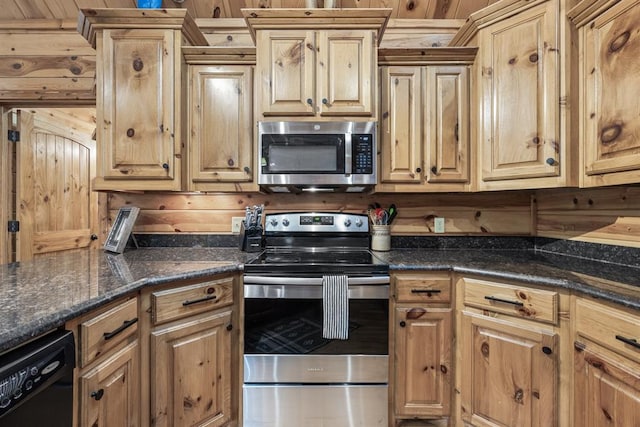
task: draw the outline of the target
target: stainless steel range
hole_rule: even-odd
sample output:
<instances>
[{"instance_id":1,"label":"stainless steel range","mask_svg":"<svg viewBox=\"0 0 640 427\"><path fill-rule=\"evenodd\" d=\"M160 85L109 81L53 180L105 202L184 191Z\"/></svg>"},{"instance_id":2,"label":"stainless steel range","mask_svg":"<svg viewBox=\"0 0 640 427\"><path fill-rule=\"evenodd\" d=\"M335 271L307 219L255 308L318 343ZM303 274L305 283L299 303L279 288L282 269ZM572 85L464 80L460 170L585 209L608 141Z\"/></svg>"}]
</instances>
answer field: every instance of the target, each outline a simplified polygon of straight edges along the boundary
<instances>
[{"instance_id":1,"label":"stainless steel range","mask_svg":"<svg viewBox=\"0 0 640 427\"><path fill-rule=\"evenodd\" d=\"M244 356L243 421L245 427L354 426L387 426L388 373L389 275L387 265L368 250L369 230L367 215L335 213L287 213L266 215L265 220L265 250L257 259L245 265L244 282Z\"/></svg>"}]
</instances>

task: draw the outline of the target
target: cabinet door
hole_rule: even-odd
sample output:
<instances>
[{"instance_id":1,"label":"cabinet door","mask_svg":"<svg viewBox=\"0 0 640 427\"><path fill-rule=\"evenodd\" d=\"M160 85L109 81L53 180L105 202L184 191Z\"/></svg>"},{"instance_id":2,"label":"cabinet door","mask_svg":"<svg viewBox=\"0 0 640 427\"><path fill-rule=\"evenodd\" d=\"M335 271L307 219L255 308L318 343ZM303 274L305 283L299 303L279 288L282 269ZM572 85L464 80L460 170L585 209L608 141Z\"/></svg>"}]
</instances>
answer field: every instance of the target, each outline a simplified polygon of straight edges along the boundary
<instances>
[{"instance_id":1,"label":"cabinet door","mask_svg":"<svg viewBox=\"0 0 640 427\"><path fill-rule=\"evenodd\" d=\"M582 40L581 57L583 61L581 72L584 102L582 112L584 127L582 140L584 145L584 170L587 176L594 178L588 185L596 185L604 183L597 180L598 175L640 170L640 110L637 90L640 61L640 37L638 33L640 26L640 4L636 1L622 1L612 7L581 30ZM640 176L637 172L608 182L609 177L603 177L605 183L614 184L640 182Z\"/></svg>"},{"instance_id":2,"label":"cabinet door","mask_svg":"<svg viewBox=\"0 0 640 427\"><path fill-rule=\"evenodd\" d=\"M315 95L315 60L316 54L315 35L314 31L276 31L262 30L257 32L256 48L256 61L258 73L258 85L260 92L262 114L266 116L273 115L314 115L316 102Z\"/></svg>"},{"instance_id":3,"label":"cabinet door","mask_svg":"<svg viewBox=\"0 0 640 427\"><path fill-rule=\"evenodd\" d=\"M448 416L451 396L451 345L452 341L451 318L451 308L396 307L395 315L395 391L394 395L395 415L400 416Z\"/></svg>"},{"instance_id":4,"label":"cabinet door","mask_svg":"<svg viewBox=\"0 0 640 427\"><path fill-rule=\"evenodd\" d=\"M217 66L195 65L190 68L190 110L189 131L190 138L189 191L224 190L237 191L238 187L232 184L253 182L253 125L252 68L247 66Z\"/></svg>"},{"instance_id":5,"label":"cabinet door","mask_svg":"<svg viewBox=\"0 0 640 427\"><path fill-rule=\"evenodd\" d=\"M374 97L376 62L375 57L377 53L374 42L374 33L370 31L355 30L347 31L321 31L318 35L319 43L317 73L319 92L317 102L321 115L353 115L372 116L374 111Z\"/></svg>"},{"instance_id":6,"label":"cabinet door","mask_svg":"<svg viewBox=\"0 0 640 427\"><path fill-rule=\"evenodd\" d=\"M422 182L422 155L421 148L422 134L421 105L420 101L421 75L420 67L409 67L391 66L382 68L382 113L380 129L381 149L381 179L383 183L405 182L418 184Z\"/></svg>"},{"instance_id":7,"label":"cabinet door","mask_svg":"<svg viewBox=\"0 0 640 427\"><path fill-rule=\"evenodd\" d=\"M574 425L586 427L598 427L602 426L621 427L637 427L640 423L640 365L610 353L606 353L597 346L590 344L584 344L577 342L575 346L575 418Z\"/></svg>"},{"instance_id":8,"label":"cabinet door","mask_svg":"<svg viewBox=\"0 0 640 427\"><path fill-rule=\"evenodd\" d=\"M547 427L556 425L557 353L556 335L552 332L538 329L533 325L523 326L507 321L474 314L462 311L461 350L462 357L461 376L461 399L463 420L475 426L510 427Z\"/></svg>"},{"instance_id":9,"label":"cabinet door","mask_svg":"<svg viewBox=\"0 0 640 427\"><path fill-rule=\"evenodd\" d=\"M151 405L152 425L157 426L223 426L231 420L231 388L230 384L231 368L231 334L227 328L231 323L231 312L224 312L201 317L156 330L151 335Z\"/></svg>"},{"instance_id":10,"label":"cabinet door","mask_svg":"<svg viewBox=\"0 0 640 427\"><path fill-rule=\"evenodd\" d=\"M80 413L79 422L79 427L108 426L139 426L139 377L138 358L139 351L138 342L135 341L102 362L79 377L79 409Z\"/></svg>"},{"instance_id":11,"label":"cabinet door","mask_svg":"<svg viewBox=\"0 0 640 427\"><path fill-rule=\"evenodd\" d=\"M425 152L425 164L428 183L469 182L469 149L468 126L469 121L468 78L468 68L464 66L424 67L425 78L423 87L426 111Z\"/></svg>"},{"instance_id":12,"label":"cabinet door","mask_svg":"<svg viewBox=\"0 0 640 427\"><path fill-rule=\"evenodd\" d=\"M482 180L486 181L558 176L560 172L559 141L559 91L557 2L550 1L534 7L480 31L479 46L479 59L482 75L481 125L480 132Z\"/></svg>"},{"instance_id":13,"label":"cabinet door","mask_svg":"<svg viewBox=\"0 0 640 427\"><path fill-rule=\"evenodd\" d=\"M168 180L167 189L171 189L171 181L175 179L176 165L175 153L180 151L175 147L174 110L175 99L174 90L175 75L174 64L174 35L172 30L104 30L102 37L102 54L98 63L97 102L102 108L97 109L97 127L99 152L98 174L105 179L128 180Z\"/></svg>"}]
</instances>

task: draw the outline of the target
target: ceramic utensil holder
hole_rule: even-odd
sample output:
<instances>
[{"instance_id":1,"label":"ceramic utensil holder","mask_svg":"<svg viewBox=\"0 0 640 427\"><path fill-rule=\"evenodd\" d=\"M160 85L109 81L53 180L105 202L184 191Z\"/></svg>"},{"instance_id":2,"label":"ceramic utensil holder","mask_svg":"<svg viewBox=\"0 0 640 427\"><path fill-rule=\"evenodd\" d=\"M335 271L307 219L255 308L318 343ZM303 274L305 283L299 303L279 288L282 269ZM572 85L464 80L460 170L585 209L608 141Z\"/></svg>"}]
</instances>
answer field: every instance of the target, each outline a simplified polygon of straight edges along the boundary
<instances>
[{"instance_id":1,"label":"ceramic utensil holder","mask_svg":"<svg viewBox=\"0 0 640 427\"><path fill-rule=\"evenodd\" d=\"M389 251L391 246L390 233L390 226L386 225L372 225L371 232L371 249L375 251Z\"/></svg>"}]
</instances>

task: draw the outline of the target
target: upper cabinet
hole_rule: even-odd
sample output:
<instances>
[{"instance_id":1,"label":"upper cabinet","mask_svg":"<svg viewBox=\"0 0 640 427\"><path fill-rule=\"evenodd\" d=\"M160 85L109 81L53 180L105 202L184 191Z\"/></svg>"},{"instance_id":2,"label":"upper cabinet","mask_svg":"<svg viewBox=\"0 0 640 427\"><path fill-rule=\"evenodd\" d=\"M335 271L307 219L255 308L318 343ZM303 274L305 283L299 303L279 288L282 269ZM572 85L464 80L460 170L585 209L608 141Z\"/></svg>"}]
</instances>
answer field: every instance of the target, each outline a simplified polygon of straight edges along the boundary
<instances>
[{"instance_id":1,"label":"upper cabinet","mask_svg":"<svg viewBox=\"0 0 640 427\"><path fill-rule=\"evenodd\" d=\"M640 110L638 102L638 72L640 65L640 2L631 0L615 1L604 1L584 0L569 12L570 17L579 30L580 70L579 78L580 86L579 94L580 114L579 126L581 146L580 165L581 170L580 185L586 187L640 182Z\"/></svg>"},{"instance_id":2,"label":"upper cabinet","mask_svg":"<svg viewBox=\"0 0 640 427\"><path fill-rule=\"evenodd\" d=\"M566 98L569 90L563 83L566 77L569 51L564 52L564 47L569 47L568 38L563 36L566 26L563 16L564 3L557 0L542 1L504 0L473 14L452 41L453 45L471 45L480 47L472 78L474 89L472 96L472 140L476 140L478 145L477 190L492 190L554 187L574 185L575 169L571 136L567 128Z\"/></svg>"},{"instance_id":3,"label":"upper cabinet","mask_svg":"<svg viewBox=\"0 0 640 427\"><path fill-rule=\"evenodd\" d=\"M476 52L476 48L429 49L380 49L381 75L380 159L381 169L381 181L375 191L410 192L449 191L469 191L471 184L470 176L471 156L469 140L469 64L473 62Z\"/></svg>"},{"instance_id":4,"label":"upper cabinet","mask_svg":"<svg viewBox=\"0 0 640 427\"><path fill-rule=\"evenodd\" d=\"M255 48L246 48L184 47L183 53L188 65L188 125L187 191L257 191L254 140L253 111L253 70L255 62Z\"/></svg>"},{"instance_id":5,"label":"upper cabinet","mask_svg":"<svg viewBox=\"0 0 640 427\"><path fill-rule=\"evenodd\" d=\"M258 118L281 117L291 117L316 118L342 116L376 117L377 71L377 45L392 9L246 9L242 11L256 43L256 65Z\"/></svg>"},{"instance_id":6,"label":"upper cabinet","mask_svg":"<svg viewBox=\"0 0 640 427\"><path fill-rule=\"evenodd\" d=\"M97 50L96 91L97 120L96 133L99 150L97 157L97 174L93 188L100 190L180 190L182 186L183 105L182 82L184 71L181 50L183 44L206 45L207 41L184 9L149 10L145 9L82 9L79 21L79 30Z\"/></svg>"}]
</instances>

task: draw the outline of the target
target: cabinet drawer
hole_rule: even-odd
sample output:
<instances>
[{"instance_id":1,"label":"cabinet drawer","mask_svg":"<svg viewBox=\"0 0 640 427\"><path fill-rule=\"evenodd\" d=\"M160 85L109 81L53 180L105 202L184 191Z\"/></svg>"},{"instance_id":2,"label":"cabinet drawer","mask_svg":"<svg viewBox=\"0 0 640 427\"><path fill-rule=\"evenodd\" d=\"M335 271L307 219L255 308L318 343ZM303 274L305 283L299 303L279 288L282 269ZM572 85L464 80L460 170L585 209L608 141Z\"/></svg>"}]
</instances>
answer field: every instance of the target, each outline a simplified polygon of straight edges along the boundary
<instances>
[{"instance_id":1,"label":"cabinet drawer","mask_svg":"<svg viewBox=\"0 0 640 427\"><path fill-rule=\"evenodd\" d=\"M133 298L81 323L79 329L79 337L80 359L81 366L85 366L133 334L137 333L138 309L137 299Z\"/></svg>"},{"instance_id":2,"label":"cabinet drawer","mask_svg":"<svg viewBox=\"0 0 640 427\"><path fill-rule=\"evenodd\" d=\"M209 281L187 286L166 290L154 292L151 295L152 320L154 324L158 324L207 311L232 304L233 300L233 278L229 277L224 279L213 281Z\"/></svg>"},{"instance_id":3,"label":"cabinet drawer","mask_svg":"<svg viewBox=\"0 0 640 427\"><path fill-rule=\"evenodd\" d=\"M424 275L400 275L395 278L396 292L396 297L398 302L419 302L423 303L427 302L442 303L450 302L451 298L451 278L447 275L440 275L436 276Z\"/></svg>"},{"instance_id":4,"label":"cabinet drawer","mask_svg":"<svg viewBox=\"0 0 640 427\"><path fill-rule=\"evenodd\" d=\"M558 292L549 291L514 285L490 282L465 278L463 296L465 305L478 308L529 319L556 324L558 319Z\"/></svg>"},{"instance_id":5,"label":"cabinet drawer","mask_svg":"<svg viewBox=\"0 0 640 427\"><path fill-rule=\"evenodd\" d=\"M576 301L575 319L576 330L578 335L592 340L607 348L640 363L640 317L626 312L585 299L579 298Z\"/></svg>"}]
</instances>

